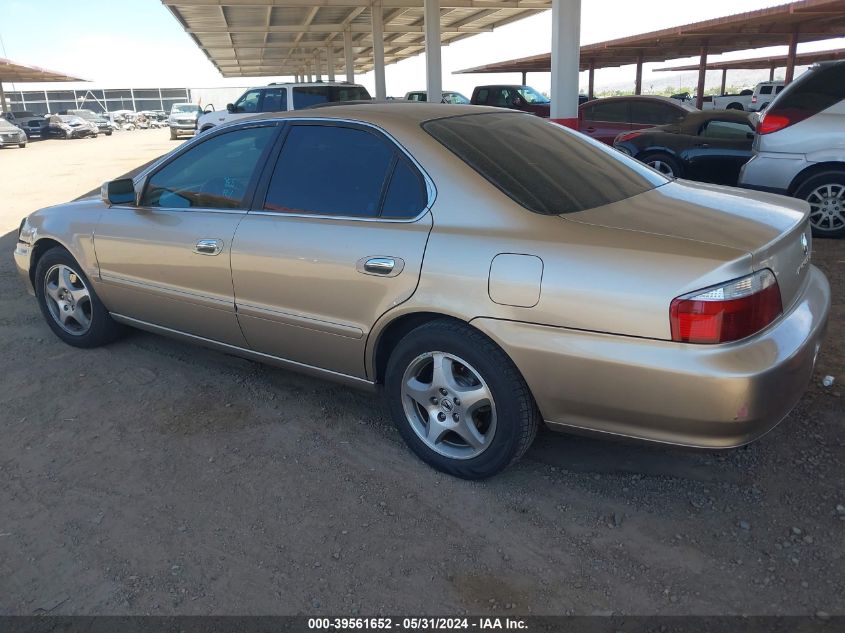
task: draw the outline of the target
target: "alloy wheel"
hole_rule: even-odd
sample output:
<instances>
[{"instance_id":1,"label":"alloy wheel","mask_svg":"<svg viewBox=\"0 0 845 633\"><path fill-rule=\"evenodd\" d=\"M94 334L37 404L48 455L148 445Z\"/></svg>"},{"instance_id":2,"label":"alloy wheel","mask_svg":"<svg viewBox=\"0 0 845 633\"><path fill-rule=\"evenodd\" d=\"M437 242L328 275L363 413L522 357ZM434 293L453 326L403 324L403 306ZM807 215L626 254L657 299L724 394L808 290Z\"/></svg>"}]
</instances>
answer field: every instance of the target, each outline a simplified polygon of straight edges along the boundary
<instances>
[{"instance_id":1,"label":"alloy wheel","mask_svg":"<svg viewBox=\"0 0 845 633\"><path fill-rule=\"evenodd\" d=\"M845 184L833 183L820 186L815 189L807 196L806 201L811 205L810 220L813 227L821 231L831 231L845 228Z\"/></svg>"},{"instance_id":2,"label":"alloy wheel","mask_svg":"<svg viewBox=\"0 0 845 633\"><path fill-rule=\"evenodd\" d=\"M405 414L411 427L419 438L430 448L440 454L453 459L470 459L478 456L490 446L496 430L496 408L490 388L477 371L464 360L455 355L442 352L428 352L419 356L411 362L404 373L402 381L402 401Z\"/></svg>"},{"instance_id":3,"label":"alloy wheel","mask_svg":"<svg viewBox=\"0 0 845 633\"><path fill-rule=\"evenodd\" d=\"M674 178L675 176L674 171L672 167L669 163L657 159L646 161L647 165L658 171L668 178Z\"/></svg>"},{"instance_id":4,"label":"alloy wheel","mask_svg":"<svg viewBox=\"0 0 845 633\"><path fill-rule=\"evenodd\" d=\"M79 274L68 266L63 264L58 264L51 267L44 277L44 298L48 309L55 322L66 332L72 335L79 336L84 335L91 328L92 308L90 292Z\"/></svg>"}]
</instances>

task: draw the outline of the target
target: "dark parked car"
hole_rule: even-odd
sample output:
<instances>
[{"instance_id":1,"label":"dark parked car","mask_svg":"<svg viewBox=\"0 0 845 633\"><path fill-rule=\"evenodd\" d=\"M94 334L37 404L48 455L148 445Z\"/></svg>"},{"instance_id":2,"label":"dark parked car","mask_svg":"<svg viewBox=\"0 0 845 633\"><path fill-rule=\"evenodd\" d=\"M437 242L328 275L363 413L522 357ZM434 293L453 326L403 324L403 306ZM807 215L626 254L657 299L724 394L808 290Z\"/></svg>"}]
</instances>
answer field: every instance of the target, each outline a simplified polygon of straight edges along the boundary
<instances>
[{"instance_id":1,"label":"dark parked car","mask_svg":"<svg viewBox=\"0 0 845 633\"><path fill-rule=\"evenodd\" d=\"M474 105L482 105L506 108L524 111L546 118L550 117L550 100L532 87L523 85L487 85L474 88L470 102Z\"/></svg>"},{"instance_id":2,"label":"dark parked car","mask_svg":"<svg viewBox=\"0 0 845 633\"><path fill-rule=\"evenodd\" d=\"M671 98L651 96L623 96L603 98L591 101L579 107L579 131L595 139L611 145L619 134L630 131L662 125L677 123L696 108Z\"/></svg>"},{"instance_id":3,"label":"dark parked car","mask_svg":"<svg viewBox=\"0 0 845 633\"><path fill-rule=\"evenodd\" d=\"M740 169L751 158L754 135L754 125L748 113L734 110L726 111L690 112L681 122L623 133L616 138L613 146L658 170L666 176L727 185L736 186Z\"/></svg>"},{"instance_id":4,"label":"dark parked car","mask_svg":"<svg viewBox=\"0 0 845 633\"><path fill-rule=\"evenodd\" d=\"M61 138L66 139L88 137L86 136L96 137L98 133L96 126L77 116L65 115L51 115L47 120L46 125L42 128L41 133L42 138Z\"/></svg>"}]
</instances>

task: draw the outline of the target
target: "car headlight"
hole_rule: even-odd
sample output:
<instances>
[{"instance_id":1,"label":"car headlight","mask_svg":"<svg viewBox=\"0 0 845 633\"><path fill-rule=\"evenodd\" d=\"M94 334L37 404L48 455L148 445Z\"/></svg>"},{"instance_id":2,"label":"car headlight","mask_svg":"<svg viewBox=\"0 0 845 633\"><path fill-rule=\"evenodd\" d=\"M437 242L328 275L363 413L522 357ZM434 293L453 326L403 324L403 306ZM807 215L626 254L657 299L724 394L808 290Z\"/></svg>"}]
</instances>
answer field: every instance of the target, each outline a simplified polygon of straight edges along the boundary
<instances>
[{"instance_id":1,"label":"car headlight","mask_svg":"<svg viewBox=\"0 0 845 633\"><path fill-rule=\"evenodd\" d=\"M30 224L27 217L22 220L19 228L19 232L18 241L22 242L30 246L32 242L33 231L34 232Z\"/></svg>"}]
</instances>

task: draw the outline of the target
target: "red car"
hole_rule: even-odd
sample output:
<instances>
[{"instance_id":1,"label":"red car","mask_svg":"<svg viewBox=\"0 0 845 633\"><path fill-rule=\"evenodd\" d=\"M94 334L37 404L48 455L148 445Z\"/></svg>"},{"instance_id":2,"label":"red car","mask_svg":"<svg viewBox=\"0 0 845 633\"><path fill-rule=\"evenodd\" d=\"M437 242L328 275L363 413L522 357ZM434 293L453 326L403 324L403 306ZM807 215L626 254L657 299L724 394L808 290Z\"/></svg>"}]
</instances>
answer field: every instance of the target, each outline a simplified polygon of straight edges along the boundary
<instances>
[{"instance_id":1,"label":"red car","mask_svg":"<svg viewBox=\"0 0 845 633\"><path fill-rule=\"evenodd\" d=\"M667 97L645 96L624 96L597 99L583 104L579 107L579 131L611 146L620 133L679 122L691 111L696 111L696 108Z\"/></svg>"}]
</instances>

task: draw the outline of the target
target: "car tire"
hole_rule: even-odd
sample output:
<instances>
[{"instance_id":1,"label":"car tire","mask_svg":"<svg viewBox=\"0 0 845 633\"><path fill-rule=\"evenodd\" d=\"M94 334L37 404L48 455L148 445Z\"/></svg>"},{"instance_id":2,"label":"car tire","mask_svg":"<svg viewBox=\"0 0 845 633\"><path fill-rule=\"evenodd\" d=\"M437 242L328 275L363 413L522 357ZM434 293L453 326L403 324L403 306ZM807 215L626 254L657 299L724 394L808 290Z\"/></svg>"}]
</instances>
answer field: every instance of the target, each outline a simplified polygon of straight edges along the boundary
<instances>
[{"instance_id":1,"label":"car tire","mask_svg":"<svg viewBox=\"0 0 845 633\"><path fill-rule=\"evenodd\" d=\"M679 178L683 177L682 169L676 158L664 153L651 153L636 158L645 164L655 169L665 176L672 178Z\"/></svg>"},{"instance_id":2,"label":"car tire","mask_svg":"<svg viewBox=\"0 0 845 633\"><path fill-rule=\"evenodd\" d=\"M103 133L107 136L111 136L112 135L112 131L110 130Z\"/></svg>"},{"instance_id":3,"label":"car tire","mask_svg":"<svg viewBox=\"0 0 845 633\"><path fill-rule=\"evenodd\" d=\"M795 197L806 201L811 205L810 222L813 236L823 238L840 238L845 237L845 170L831 170L816 174L803 181L795 191Z\"/></svg>"},{"instance_id":4,"label":"car tire","mask_svg":"<svg viewBox=\"0 0 845 633\"><path fill-rule=\"evenodd\" d=\"M25 148L27 144L25 143L20 143L22 144L18 144L18 147L23 149L24 148Z\"/></svg>"},{"instance_id":5,"label":"car tire","mask_svg":"<svg viewBox=\"0 0 845 633\"><path fill-rule=\"evenodd\" d=\"M170 140L177 140L178 138L178 133L172 129L170 131Z\"/></svg>"},{"instance_id":6,"label":"car tire","mask_svg":"<svg viewBox=\"0 0 845 633\"><path fill-rule=\"evenodd\" d=\"M463 479L482 479L500 472L524 454L534 439L540 422L540 414L529 388L513 362L502 349L480 332L462 323L449 320L436 320L414 329L401 339L390 355L385 374L385 392L393 421L404 440L418 457L437 470Z\"/></svg>"},{"instance_id":7,"label":"car tire","mask_svg":"<svg viewBox=\"0 0 845 633\"><path fill-rule=\"evenodd\" d=\"M726 109L729 110L735 110L744 111L744 108L742 104L737 102L736 102L729 104Z\"/></svg>"},{"instance_id":8,"label":"car tire","mask_svg":"<svg viewBox=\"0 0 845 633\"><path fill-rule=\"evenodd\" d=\"M115 322L96 294L90 282L83 272L81 267L66 249L54 246L40 258L36 267L34 283L38 305L48 325L57 337L69 345L82 348L90 348L104 345L118 338L123 332L122 326Z\"/></svg>"}]
</instances>

